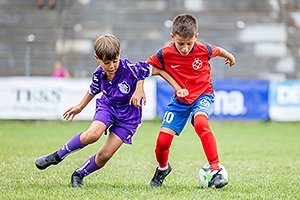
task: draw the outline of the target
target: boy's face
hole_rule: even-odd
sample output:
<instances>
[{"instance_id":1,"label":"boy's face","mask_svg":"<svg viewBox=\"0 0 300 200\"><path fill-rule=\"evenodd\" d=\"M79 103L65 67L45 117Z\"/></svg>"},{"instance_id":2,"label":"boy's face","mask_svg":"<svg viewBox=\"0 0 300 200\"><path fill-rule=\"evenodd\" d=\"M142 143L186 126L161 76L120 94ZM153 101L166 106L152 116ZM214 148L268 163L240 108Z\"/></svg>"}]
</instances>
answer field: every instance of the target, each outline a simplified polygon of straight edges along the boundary
<instances>
[{"instance_id":1,"label":"boy's face","mask_svg":"<svg viewBox=\"0 0 300 200\"><path fill-rule=\"evenodd\" d=\"M119 65L120 59L119 55L116 59L110 60L106 60L104 57L104 60L101 60L96 54L95 57L98 62L101 66L104 71L106 72L107 76L113 78L116 73L117 70Z\"/></svg>"},{"instance_id":2,"label":"boy's face","mask_svg":"<svg viewBox=\"0 0 300 200\"><path fill-rule=\"evenodd\" d=\"M195 42L196 41L198 37L198 33L191 37L182 37L177 34L175 34L173 35L172 33L170 34L173 42L174 42L177 49L182 56L185 56L189 54L193 47Z\"/></svg>"}]
</instances>

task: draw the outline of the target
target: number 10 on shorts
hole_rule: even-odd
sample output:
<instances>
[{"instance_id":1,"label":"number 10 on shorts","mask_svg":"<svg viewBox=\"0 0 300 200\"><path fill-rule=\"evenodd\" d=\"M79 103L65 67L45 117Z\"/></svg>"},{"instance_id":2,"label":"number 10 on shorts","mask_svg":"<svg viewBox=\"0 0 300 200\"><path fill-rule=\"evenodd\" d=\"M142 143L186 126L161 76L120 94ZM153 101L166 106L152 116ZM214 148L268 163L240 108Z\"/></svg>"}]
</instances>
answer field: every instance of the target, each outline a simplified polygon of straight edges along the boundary
<instances>
[{"instance_id":1,"label":"number 10 on shorts","mask_svg":"<svg viewBox=\"0 0 300 200\"><path fill-rule=\"evenodd\" d=\"M171 123L174 118L174 114L171 112L166 112L163 118L163 121L169 123Z\"/></svg>"}]
</instances>

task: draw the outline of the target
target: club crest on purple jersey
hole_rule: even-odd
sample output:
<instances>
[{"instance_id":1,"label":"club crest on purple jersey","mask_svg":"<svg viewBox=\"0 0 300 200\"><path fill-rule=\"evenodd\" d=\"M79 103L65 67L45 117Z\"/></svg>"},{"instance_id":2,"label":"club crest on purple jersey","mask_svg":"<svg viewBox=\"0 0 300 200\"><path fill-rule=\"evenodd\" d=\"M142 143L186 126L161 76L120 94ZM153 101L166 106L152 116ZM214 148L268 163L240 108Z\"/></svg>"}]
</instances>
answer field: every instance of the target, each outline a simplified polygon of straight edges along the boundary
<instances>
[{"instance_id":1,"label":"club crest on purple jersey","mask_svg":"<svg viewBox=\"0 0 300 200\"><path fill-rule=\"evenodd\" d=\"M125 81L124 81L118 84L118 86L120 91L124 94L128 94L130 92L130 88L129 84Z\"/></svg>"}]
</instances>

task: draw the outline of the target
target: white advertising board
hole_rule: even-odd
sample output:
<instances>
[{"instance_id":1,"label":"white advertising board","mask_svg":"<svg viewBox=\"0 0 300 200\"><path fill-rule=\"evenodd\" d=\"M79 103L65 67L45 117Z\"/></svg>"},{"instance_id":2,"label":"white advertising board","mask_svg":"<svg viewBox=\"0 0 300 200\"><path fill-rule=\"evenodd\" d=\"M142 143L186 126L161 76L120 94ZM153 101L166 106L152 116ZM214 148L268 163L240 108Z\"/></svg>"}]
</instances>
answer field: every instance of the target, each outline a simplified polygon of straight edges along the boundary
<instances>
[{"instance_id":1,"label":"white advertising board","mask_svg":"<svg viewBox=\"0 0 300 200\"><path fill-rule=\"evenodd\" d=\"M20 119L24 120L28 119L39 120L57 120L62 119L63 112L68 108L79 103L89 89L90 82L90 78L77 79L79 78L62 79L47 77L9 77L7 78L0 78L0 119ZM143 109L143 120L152 120L156 115L156 83L154 79L148 77L145 81L144 87L147 99L147 104ZM80 114L75 117L75 120L90 120L93 118L95 107L95 101L97 97L95 97Z\"/></svg>"},{"instance_id":2,"label":"white advertising board","mask_svg":"<svg viewBox=\"0 0 300 200\"><path fill-rule=\"evenodd\" d=\"M271 82L270 84L269 101L269 111L270 119L274 121L300 121L300 81L298 80L286 80L288 81L276 82Z\"/></svg>"}]
</instances>

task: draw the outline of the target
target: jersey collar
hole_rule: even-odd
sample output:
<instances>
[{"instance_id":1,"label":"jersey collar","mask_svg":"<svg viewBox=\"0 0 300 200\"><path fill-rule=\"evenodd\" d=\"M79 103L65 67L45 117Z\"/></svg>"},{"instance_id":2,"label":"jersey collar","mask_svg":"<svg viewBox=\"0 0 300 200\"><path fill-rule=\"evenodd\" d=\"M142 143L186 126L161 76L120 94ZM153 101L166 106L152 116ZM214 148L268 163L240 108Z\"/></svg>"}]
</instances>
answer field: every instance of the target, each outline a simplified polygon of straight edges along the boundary
<instances>
[{"instance_id":1,"label":"jersey collar","mask_svg":"<svg viewBox=\"0 0 300 200\"><path fill-rule=\"evenodd\" d=\"M188 55L192 53L192 52L195 48L196 41L195 43L194 41L194 44L191 50ZM173 45L177 52L181 55L181 54L176 47L175 42L173 42Z\"/></svg>"}]
</instances>

